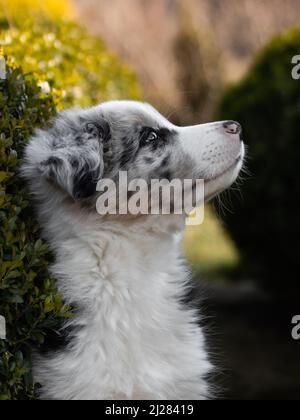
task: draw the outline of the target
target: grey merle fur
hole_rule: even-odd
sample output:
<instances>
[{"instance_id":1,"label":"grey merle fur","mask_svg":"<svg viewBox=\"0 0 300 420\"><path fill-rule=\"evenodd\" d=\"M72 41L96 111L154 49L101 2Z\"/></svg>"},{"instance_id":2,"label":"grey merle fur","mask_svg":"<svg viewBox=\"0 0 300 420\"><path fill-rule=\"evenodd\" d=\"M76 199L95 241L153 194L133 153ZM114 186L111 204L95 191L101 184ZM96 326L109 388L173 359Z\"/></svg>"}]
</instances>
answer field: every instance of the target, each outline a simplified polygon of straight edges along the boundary
<instances>
[{"instance_id":1,"label":"grey merle fur","mask_svg":"<svg viewBox=\"0 0 300 420\"><path fill-rule=\"evenodd\" d=\"M87 114L85 110L63 112L46 134L53 153L41 163L40 169L54 187L62 189L77 202L84 199L85 203L88 199L95 200L97 182L102 178L109 178L117 180L118 171L128 171L129 177L134 178L144 178L147 182L154 178L160 179L165 178L169 180L178 176L182 176L184 171L188 172L188 157L181 155L171 158L175 151L172 147L177 140L177 131L161 127L144 113L136 112L125 121L120 120L116 114L100 112L96 108ZM147 136L152 132L157 133L157 139L147 144Z\"/></svg>"}]
</instances>

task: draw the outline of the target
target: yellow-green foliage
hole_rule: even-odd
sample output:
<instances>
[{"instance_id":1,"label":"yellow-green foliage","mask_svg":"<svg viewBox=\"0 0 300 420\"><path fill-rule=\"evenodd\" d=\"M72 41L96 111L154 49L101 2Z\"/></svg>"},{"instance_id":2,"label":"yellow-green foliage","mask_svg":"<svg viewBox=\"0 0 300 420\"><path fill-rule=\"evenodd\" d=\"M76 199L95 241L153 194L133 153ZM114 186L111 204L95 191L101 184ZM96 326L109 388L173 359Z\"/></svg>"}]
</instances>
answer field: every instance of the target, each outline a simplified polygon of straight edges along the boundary
<instances>
[{"instance_id":1,"label":"yellow-green foliage","mask_svg":"<svg viewBox=\"0 0 300 420\"><path fill-rule=\"evenodd\" d=\"M12 57L16 63L22 63L24 72L34 72L44 90L51 89L60 107L77 105L84 106L92 105L105 100L120 98L130 98L135 99L139 97L139 92L133 72L125 65L121 64L117 57L108 51L102 42L88 35L84 29L74 23L59 21L54 25L50 23L45 23L41 26L37 25L33 30L28 28L22 29L15 28L4 31L0 37L0 43L3 47L5 54Z\"/></svg>"},{"instance_id":2,"label":"yellow-green foliage","mask_svg":"<svg viewBox=\"0 0 300 420\"><path fill-rule=\"evenodd\" d=\"M60 18L72 18L75 14L71 0L0 0L0 18L8 21L12 25L21 25L30 24L33 18L35 22L40 22L44 20L54 20Z\"/></svg>"},{"instance_id":3,"label":"yellow-green foliage","mask_svg":"<svg viewBox=\"0 0 300 420\"><path fill-rule=\"evenodd\" d=\"M58 108L73 106L89 106L107 100L125 98L138 99L140 95L135 76L129 67L121 63L117 56L109 51L101 40L91 36L81 27L70 19L75 13L70 0L0 0L0 44L5 54L13 59L16 65L21 64L24 71L34 73L44 91L50 90L55 99Z\"/></svg>"}]
</instances>

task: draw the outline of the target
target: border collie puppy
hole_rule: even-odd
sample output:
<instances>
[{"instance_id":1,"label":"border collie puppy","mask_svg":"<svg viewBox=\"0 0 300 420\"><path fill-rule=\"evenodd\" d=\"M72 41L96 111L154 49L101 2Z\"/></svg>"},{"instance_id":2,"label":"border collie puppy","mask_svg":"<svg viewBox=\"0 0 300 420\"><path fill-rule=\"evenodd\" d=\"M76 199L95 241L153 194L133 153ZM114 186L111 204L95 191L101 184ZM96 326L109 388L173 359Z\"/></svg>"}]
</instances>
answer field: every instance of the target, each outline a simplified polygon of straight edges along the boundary
<instances>
[{"instance_id":1,"label":"border collie puppy","mask_svg":"<svg viewBox=\"0 0 300 420\"><path fill-rule=\"evenodd\" d=\"M101 193L97 189L98 180L109 179L118 182L119 171L126 171L129 180L140 178L148 182L155 178L182 179L204 179L205 201L209 200L231 185L236 179L243 165L244 151L240 124L230 121L182 128L173 125L148 104L126 101L114 101L84 110L78 109L62 112L48 129L37 131L27 146L22 173L28 181L36 201L38 213L44 236L55 255L55 262L51 269L65 302L74 308L74 317L66 322L59 333L65 340L64 345L54 350L34 355L33 372L35 381L42 385L41 398L57 400L146 399L208 399L212 396L207 377L212 370L196 311L184 305L183 300L187 290L189 276L182 258L180 242L185 227L185 217L177 214L163 215L99 215L95 205Z\"/></svg>"}]
</instances>

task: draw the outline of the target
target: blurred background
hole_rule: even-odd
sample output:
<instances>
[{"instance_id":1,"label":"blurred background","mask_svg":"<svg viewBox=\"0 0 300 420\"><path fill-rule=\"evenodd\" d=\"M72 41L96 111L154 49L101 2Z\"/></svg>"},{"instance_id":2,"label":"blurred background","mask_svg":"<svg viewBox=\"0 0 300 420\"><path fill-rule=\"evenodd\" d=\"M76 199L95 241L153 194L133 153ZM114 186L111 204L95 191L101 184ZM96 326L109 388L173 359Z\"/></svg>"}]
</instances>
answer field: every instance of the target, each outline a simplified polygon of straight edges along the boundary
<instances>
[{"instance_id":1,"label":"blurred background","mask_svg":"<svg viewBox=\"0 0 300 420\"><path fill-rule=\"evenodd\" d=\"M34 0L0 1L1 44L4 54L8 54L27 71L35 72L42 88L51 91L58 108L75 104L87 105L103 100L124 97L149 101L176 124L187 125L222 119L235 119L243 124L244 139L248 146L247 167L240 181L232 189L206 208L205 224L198 227L189 227L186 234L184 251L193 269L193 275L198 286L196 292L205 295L204 314L208 323L209 346L219 371L213 381L219 385L221 399L300 399L300 343L291 338L292 316L300 314L300 282L298 270L300 226L300 214L298 210L300 146L300 82L292 78L292 58L300 53L300 4L298 0L103 0L44 1L42 5ZM36 43L30 52L24 48L30 40L43 39L43 45ZM33 30L24 24L27 15L36 22ZM70 27L60 25L65 21L72 22ZM79 26L84 35L78 35Z\"/></svg>"}]
</instances>

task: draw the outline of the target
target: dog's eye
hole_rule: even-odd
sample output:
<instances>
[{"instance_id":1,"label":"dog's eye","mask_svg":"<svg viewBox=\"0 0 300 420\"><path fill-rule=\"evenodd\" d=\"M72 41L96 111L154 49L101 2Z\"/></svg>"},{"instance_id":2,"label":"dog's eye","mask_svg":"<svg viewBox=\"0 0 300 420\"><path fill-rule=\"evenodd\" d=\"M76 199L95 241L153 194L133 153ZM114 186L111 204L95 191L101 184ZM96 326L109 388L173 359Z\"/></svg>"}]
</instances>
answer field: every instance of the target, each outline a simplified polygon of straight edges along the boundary
<instances>
[{"instance_id":1,"label":"dog's eye","mask_svg":"<svg viewBox=\"0 0 300 420\"><path fill-rule=\"evenodd\" d=\"M158 134L154 131L153 131L149 133L147 137L147 142L151 142L157 140L158 138Z\"/></svg>"},{"instance_id":2,"label":"dog's eye","mask_svg":"<svg viewBox=\"0 0 300 420\"><path fill-rule=\"evenodd\" d=\"M152 143L156 141L159 137L158 133L156 131L152 130L151 131L147 130L142 135L141 141L141 145L144 146Z\"/></svg>"}]
</instances>

